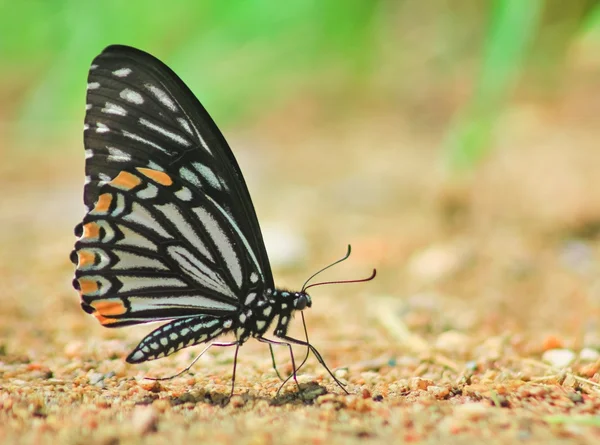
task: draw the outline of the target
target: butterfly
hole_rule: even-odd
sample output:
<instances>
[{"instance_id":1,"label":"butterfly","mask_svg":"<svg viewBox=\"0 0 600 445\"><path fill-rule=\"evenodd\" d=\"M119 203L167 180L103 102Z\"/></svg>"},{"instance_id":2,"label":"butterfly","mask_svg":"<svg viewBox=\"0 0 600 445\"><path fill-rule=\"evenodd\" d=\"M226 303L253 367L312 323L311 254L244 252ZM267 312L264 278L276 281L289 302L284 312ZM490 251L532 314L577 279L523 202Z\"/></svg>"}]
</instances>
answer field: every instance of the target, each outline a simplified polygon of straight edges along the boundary
<instances>
[{"instance_id":1,"label":"butterfly","mask_svg":"<svg viewBox=\"0 0 600 445\"><path fill-rule=\"evenodd\" d=\"M86 176L84 190L85 216L75 229L77 240L70 259L76 266L73 286L80 294L82 310L93 315L103 326L111 328L160 321L166 322L146 336L126 358L128 363L139 363L167 356L186 347L207 343L205 351L212 346L235 346L231 394L234 390L238 349L251 337L269 345L273 357L272 345L287 345L291 354L294 380L297 372L291 344L301 345L312 351L334 380L345 390L306 335L306 341L287 336L293 314L312 306L306 284L300 292L276 288L258 220L242 173L228 144L212 119L191 91L171 69L152 55L129 46L111 45L95 58L89 70L84 135ZM225 333L233 333L235 340L228 342L212 342ZM274 324L274 339L267 336L267 330Z\"/></svg>"}]
</instances>

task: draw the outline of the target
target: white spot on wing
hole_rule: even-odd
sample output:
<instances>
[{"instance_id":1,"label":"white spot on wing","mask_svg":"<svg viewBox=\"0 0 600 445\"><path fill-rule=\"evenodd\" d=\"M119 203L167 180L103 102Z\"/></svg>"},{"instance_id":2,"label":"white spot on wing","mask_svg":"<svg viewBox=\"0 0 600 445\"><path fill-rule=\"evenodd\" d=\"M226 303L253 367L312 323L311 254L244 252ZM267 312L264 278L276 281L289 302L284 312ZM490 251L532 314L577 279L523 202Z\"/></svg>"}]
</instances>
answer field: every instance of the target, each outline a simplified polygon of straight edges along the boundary
<instances>
[{"instance_id":1,"label":"white spot on wing","mask_svg":"<svg viewBox=\"0 0 600 445\"><path fill-rule=\"evenodd\" d=\"M144 118L139 119L140 124L163 135L167 137L173 141L187 147L192 144L187 140L178 134L170 131L158 125L151 122Z\"/></svg>"},{"instance_id":2,"label":"white spot on wing","mask_svg":"<svg viewBox=\"0 0 600 445\"><path fill-rule=\"evenodd\" d=\"M175 196L182 200L183 201L189 201L192 199L192 195L191 191L187 188L186 187L182 187L181 189L176 192L175 191Z\"/></svg>"},{"instance_id":3,"label":"white spot on wing","mask_svg":"<svg viewBox=\"0 0 600 445\"><path fill-rule=\"evenodd\" d=\"M85 152L85 159L89 159L93 157L93 151L90 149L86 149Z\"/></svg>"},{"instance_id":4,"label":"white spot on wing","mask_svg":"<svg viewBox=\"0 0 600 445\"><path fill-rule=\"evenodd\" d=\"M136 194L139 198L144 199L151 199L157 196L158 194L158 189L154 184L148 183L147 187L142 190L141 190Z\"/></svg>"},{"instance_id":5,"label":"white spot on wing","mask_svg":"<svg viewBox=\"0 0 600 445\"><path fill-rule=\"evenodd\" d=\"M107 114L112 114L116 115L125 116L127 115L127 111L122 107L118 105L108 102L106 102L104 108L101 109L101 111Z\"/></svg>"},{"instance_id":6,"label":"white spot on wing","mask_svg":"<svg viewBox=\"0 0 600 445\"><path fill-rule=\"evenodd\" d=\"M198 162L191 163L198 172L213 188L217 189L221 189L221 185L218 178L210 168Z\"/></svg>"},{"instance_id":7,"label":"white spot on wing","mask_svg":"<svg viewBox=\"0 0 600 445\"><path fill-rule=\"evenodd\" d=\"M257 294L253 292L253 293L248 294L244 303L247 306L251 304L254 300L256 298Z\"/></svg>"},{"instance_id":8,"label":"white spot on wing","mask_svg":"<svg viewBox=\"0 0 600 445\"><path fill-rule=\"evenodd\" d=\"M101 186L111 181L112 179L110 176L104 173L99 173L98 176L99 181L98 182L98 186Z\"/></svg>"},{"instance_id":9,"label":"white spot on wing","mask_svg":"<svg viewBox=\"0 0 600 445\"><path fill-rule=\"evenodd\" d=\"M145 144L160 150L161 151L169 155L170 155L169 151L165 149L159 145L153 142L133 133L131 133L125 130L122 131L122 132L124 136L136 141L141 142Z\"/></svg>"},{"instance_id":10,"label":"white spot on wing","mask_svg":"<svg viewBox=\"0 0 600 445\"><path fill-rule=\"evenodd\" d=\"M106 133L110 131L109 127L103 123L97 122L96 125L96 132L99 133Z\"/></svg>"},{"instance_id":11,"label":"white spot on wing","mask_svg":"<svg viewBox=\"0 0 600 445\"><path fill-rule=\"evenodd\" d=\"M197 187L201 187L201 183L197 175L187 168L185 167L181 167L179 171L180 176L187 181L191 183Z\"/></svg>"},{"instance_id":12,"label":"white spot on wing","mask_svg":"<svg viewBox=\"0 0 600 445\"><path fill-rule=\"evenodd\" d=\"M145 87L152 92L152 93L162 104L168 108L173 112L176 112L178 109L175 103L164 90L161 89L152 84L146 83Z\"/></svg>"},{"instance_id":13,"label":"white spot on wing","mask_svg":"<svg viewBox=\"0 0 600 445\"><path fill-rule=\"evenodd\" d=\"M87 84L87 90L94 90L100 88L100 84L97 82L91 82Z\"/></svg>"},{"instance_id":14,"label":"white spot on wing","mask_svg":"<svg viewBox=\"0 0 600 445\"><path fill-rule=\"evenodd\" d=\"M161 166L154 162L155 161L150 160L148 163L148 167L155 170L159 171L164 172L164 170Z\"/></svg>"},{"instance_id":15,"label":"white spot on wing","mask_svg":"<svg viewBox=\"0 0 600 445\"><path fill-rule=\"evenodd\" d=\"M122 77L126 77L133 71L129 68L122 68L112 72L113 75L119 77L124 78Z\"/></svg>"},{"instance_id":16,"label":"white spot on wing","mask_svg":"<svg viewBox=\"0 0 600 445\"><path fill-rule=\"evenodd\" d=\"M234 249L231 241L227 236L214 217L205 209L201 207L191 209L199 217L199 219L217 247L231 275L239 288L242 282L242 273L240 261Z\"/></svg>"},{"instance_id":17,"label":"white spot on wing","mask_svg":"<svg viewBox=\"0 0 600 445\"><path fill-rule=\"evenodd\" d=\"M121 193L117 193L117 203L114 210L111 215L113 216L117 216L121 214L125 209L125 199L123 194Z\"/></svg>"},{"instance_id":18,"label":"white spot on wing","mask_svg":"<svg viewBox=\"0 0 600 445\"><path fill-rule=\"evenodd\" d=\"M140 93L136 91L127 88L123 90L122 90L120 94L120 97L125 100L131 103L133 103L139 105L145 102L144 101L144 100Z\"/></svg>"},{"instance_id":19,"label":"white spot on wing","mask_svg":"<svg viewBox=\"0 0 600 445\"><path fill-rule=\"evenodd\" d=\"M185 118L179 117L178 116L177 120L184 130L188 133L193 136L193 133L188 121Z\"/></svg>"},{"instance_id":20,"label":"white spot on wing","mask_svg":"<svg viewBox=\"0 0 600 445\"><path fill-rule=\"evenodd\" d=\"M107 149L109 153L109 155L107 158L108 161L119 162L126 162L131 161L131 155L119 149L114 147L108 146Z\"/></svg>"}]
</instances>

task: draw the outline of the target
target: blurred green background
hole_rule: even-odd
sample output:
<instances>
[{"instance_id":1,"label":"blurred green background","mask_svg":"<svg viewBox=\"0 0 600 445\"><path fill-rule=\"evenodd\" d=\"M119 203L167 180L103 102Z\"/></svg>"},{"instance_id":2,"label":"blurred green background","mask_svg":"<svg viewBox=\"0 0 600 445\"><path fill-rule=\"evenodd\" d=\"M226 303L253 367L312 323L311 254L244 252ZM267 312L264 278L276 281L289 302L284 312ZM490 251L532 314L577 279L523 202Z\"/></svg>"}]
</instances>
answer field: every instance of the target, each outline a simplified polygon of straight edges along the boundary
<instances>
[{"instance_id":1,"label":"blurred green background","mask_svg":"<svg viewBox=\"0 0 600 445\"><path fill-rule=\"evenodd\" d=\"M323 125L350 115L377 114L384 110L403 115L417 131L439 134L440 159L448 170L460 172L473 167L494 145L495 123L525 81L527 96L544 99L560 91L568 56L574 46L582 48L580 58L596 59L600 45L600 8L597 1L527 0L461 0L457 1L387 0L255 0L158 2L137 0L93 2L62 0L12 2L4 0L0 9L0 94L1 150L40 151L49 146L80 150L76 145L63 143L78 132L82 121L86 77L91 59L110 43L134 45L161 58L185 80L221 126L250 124L268 115L308 106L318 109L318 118L310 124Z\"/></svg>"}]
</instances>

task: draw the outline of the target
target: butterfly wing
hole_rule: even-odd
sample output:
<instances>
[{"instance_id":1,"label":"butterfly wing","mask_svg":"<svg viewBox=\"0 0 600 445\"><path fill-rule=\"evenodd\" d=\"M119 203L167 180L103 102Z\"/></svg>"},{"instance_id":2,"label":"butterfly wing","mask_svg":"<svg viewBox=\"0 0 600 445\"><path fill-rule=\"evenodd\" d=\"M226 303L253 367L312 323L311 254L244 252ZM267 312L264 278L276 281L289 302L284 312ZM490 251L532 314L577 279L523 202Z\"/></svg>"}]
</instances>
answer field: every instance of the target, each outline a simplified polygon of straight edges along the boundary
<instances>
[{"instance_id":1,"label":"butterfly wing","mask_svg":"<svg viewBox=\"0 0 600 445\"><path fill-rule=\"evenodd\" d=\"M248 292L273 286L273 279L256 214L240 169L223 136L206 111L177 75L156 58L142 51L124 46L110 46L94 59L89 75L84 135L86 154L86 181L84 199L88 212L76 230L77 240L71 260L77 264L74 284L82 296L82 308L95 315L105 326L116 326L205 314L217 316L237 311Z\"/></svg>"}]
</instances>

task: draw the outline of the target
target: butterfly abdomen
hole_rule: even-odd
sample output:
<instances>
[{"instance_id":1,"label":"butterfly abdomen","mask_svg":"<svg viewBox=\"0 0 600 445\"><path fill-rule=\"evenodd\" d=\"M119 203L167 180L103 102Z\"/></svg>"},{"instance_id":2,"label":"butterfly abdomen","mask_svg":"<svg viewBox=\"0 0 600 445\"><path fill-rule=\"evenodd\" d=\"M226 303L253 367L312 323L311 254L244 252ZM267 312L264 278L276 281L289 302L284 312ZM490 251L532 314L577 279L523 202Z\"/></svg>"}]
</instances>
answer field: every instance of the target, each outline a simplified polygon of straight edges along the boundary
<instances>
[{"instance_id":1,"label":"butterfly abdomen","mask_svg":"<svg viewBox=\"0 0 600 445\"><path fill-rule=\"evenodd\" d=\"M227 317L214 317L203 315L176 320L162 326L149 334L142 341L130 354L125 361L132 363L139 363L164 357L169 355L183 348L207 342L227 332L232 327L233 323L232 319Z\"/></svg>"}]
</instances>

